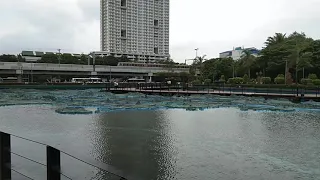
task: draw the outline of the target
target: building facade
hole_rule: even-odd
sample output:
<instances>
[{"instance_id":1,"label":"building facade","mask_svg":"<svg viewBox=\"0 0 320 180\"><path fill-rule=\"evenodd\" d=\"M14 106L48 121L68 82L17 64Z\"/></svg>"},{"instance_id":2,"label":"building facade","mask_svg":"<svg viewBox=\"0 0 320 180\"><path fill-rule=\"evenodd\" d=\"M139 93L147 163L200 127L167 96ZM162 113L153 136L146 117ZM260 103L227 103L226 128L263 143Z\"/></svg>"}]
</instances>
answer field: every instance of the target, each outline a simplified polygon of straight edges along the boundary
<instances>
[{"instance_id":1,"label":"building facade","mask_svg":"<svg viewBox=\"0 0 320 180\"><path fill-rule=\"evenodd\" d=\"M169 52L169 0L100 0L101 6L100 14L101 16L101 43L101 52L97 52L97 54L120 56L126 55L129 59L142 60L151 60L149 61L164 59L170 57Z\"/></svg>"},{"instance_id":2,"label":"building facade","mask_svg":"<svg viewBox=\"0 0 320 180\"><path fill-rule=\"evenodd\" d=\"M242 55L244 50L248 50L250 51L252 55L257 57L259 55L260 51L261 50L257 50L259 49L253 47L249 48L237 47L232 50L223 52L219 54L219 57L222 58L232 58L234 60L238 60L240 59Z\"/></svg>"}]
</instances>

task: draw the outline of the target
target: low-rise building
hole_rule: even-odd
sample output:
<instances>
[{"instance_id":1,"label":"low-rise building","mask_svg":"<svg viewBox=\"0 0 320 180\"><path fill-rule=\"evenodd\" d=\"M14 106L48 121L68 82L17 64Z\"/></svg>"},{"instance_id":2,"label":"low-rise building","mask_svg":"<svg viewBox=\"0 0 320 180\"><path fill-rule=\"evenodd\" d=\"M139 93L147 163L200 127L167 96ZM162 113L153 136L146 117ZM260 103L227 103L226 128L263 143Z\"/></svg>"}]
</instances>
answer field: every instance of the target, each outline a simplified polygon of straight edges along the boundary
<instances>
[{"instance_id":1,"label":"low-rise building","mask_svg":"<svg viewBox=\"0 0 320 180\"><path fill-rule=\"evenodd\" d=\"M257 57L259 55L260 51L260 50L254 47L249 48L237 47L232 50L223 52L219 54L219 57L222 58L232 58L234 60L239 60L243 54L243 51L246 50L250 51L252 55Z\"/></svg>"}]
</instances>

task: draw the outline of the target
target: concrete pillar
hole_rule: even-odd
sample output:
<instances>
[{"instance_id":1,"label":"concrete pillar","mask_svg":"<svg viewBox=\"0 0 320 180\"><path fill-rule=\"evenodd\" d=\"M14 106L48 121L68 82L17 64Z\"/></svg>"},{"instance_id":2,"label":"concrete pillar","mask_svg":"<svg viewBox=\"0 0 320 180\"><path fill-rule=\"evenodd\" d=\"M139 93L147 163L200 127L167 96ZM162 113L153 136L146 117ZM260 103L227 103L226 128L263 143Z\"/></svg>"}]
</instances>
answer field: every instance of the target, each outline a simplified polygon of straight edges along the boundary
<instances>
[{"instance_id":1,"label":"concrete pillar","mask_svg":"<svg viewBox=\"0 0 320 180\"><path fill-rule=\"evenodd\" d=\"M93 53L93 71L95 71L95 62L96 58L95 53Z\"/></svg>"},{"instance_id":2,"label":"concrete pillar","mask_svg":"<svg viewBox=\"0 0 320 180\"><path fill-rule=\"evenodd\" d=\"M20 74L21 75L17 75L17 81L18 83L22 83L22 75Z\"/></svg>"},{"instance_id":3,"label":"concrete pillar","mask_svg":"<svg viewBox=\"0 0 320 180\"><path fill-rule=\"evenodd\" d=\"M151 73L148 73L149 81L147 82L152 82L152 79L153 73L149 72Z\"/></svg>"},{"instance_id":4,"label":"concrete pillar","mask_svg":"<svg viewBox=\"0 0 320 180\"><path fill-rule=\"evenodd\" d=\"M18 83L22 83L22 78L23 70L19 69L20 70L16 70L17 80Z\"/></svg>"}]
</instances>

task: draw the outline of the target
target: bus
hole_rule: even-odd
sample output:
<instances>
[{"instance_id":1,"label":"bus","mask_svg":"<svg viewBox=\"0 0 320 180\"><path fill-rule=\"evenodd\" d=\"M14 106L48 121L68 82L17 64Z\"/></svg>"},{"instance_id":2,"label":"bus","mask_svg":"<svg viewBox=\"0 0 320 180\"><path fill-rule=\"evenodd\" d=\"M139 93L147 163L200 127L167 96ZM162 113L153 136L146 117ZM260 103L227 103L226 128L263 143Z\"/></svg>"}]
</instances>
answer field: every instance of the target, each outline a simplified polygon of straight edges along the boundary
<instances>
[{"instance_id":1,"label":"bus","mask_svg":"<svg viewBox=\"0 0 320 180\"><path fill-rule=\"evenodd\" d=\"M71 82L74 83L89 83L87 84L94 83L103 83L102 79L100 78L72 78Z\"/></svg>"}]
</instances>

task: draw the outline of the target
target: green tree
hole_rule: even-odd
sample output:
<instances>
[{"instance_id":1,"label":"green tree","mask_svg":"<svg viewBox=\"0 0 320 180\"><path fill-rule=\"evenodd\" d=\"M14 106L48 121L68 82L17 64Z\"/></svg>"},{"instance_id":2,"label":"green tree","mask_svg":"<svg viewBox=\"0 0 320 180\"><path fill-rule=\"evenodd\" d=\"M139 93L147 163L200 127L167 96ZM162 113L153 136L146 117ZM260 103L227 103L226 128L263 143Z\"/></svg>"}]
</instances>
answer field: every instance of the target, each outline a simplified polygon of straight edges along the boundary
<instances>
[{"instance_id":1,"label":"green tree","mask_svg":"<svg viewBox=\"0 0 320 180\"><path fill-rule=\"evenodd\" d=\"M0 62L17 62L18 60L17 56L8 54L2 54L4 55L0 55Z\"/></svg>"},{"instance_id":2,"label":"green tree","mask_svg":"<svg viewBox=\"0 0 320 180\"><path fill-rule=\"evenodd\" d=\"M212 79L213 81L218 80L219 80L222 75L224 75L227 80L229 77L233 77L233 60L230 58L221 58L223 59L218 58L216 59L212 59L208 60L203 63L202 74L203 78L206 79Z\"/></svg>"},{"instance_id":3,"label":"green tree","mask_svg":"<svg viewBox=\"0 0 320 180\"><path fill-rule=\"evenodd\" d=\"M247 74L246 73L243 77L243 79L244 83L248 83L250 79L249 78Z\"/></svg>"},{"instance_id":4,"label":"green tree","mask_svg":"<svg viewBox=\"0 0 320 180\"><path fill-rule=\"evenodd\" d=\"M275 33L275 35L271 37L268 37L265 43L265 45L269 46L281 43L285 41L286 39L286 34L280 33Z\"/></svg>"},{"instance_id":5,"label":"green tree","mask_svg":"<svg viewBox=\"0 0 320 180\"><path fill-rule=\"evenodd\" d=\"M59 62L58 57L58 55L54 54L44 54L38 62L41 63L55 63L57 64Z\"/></svg>"},{"instance_id":6,"label":"green tree","mask_svg":"<svg viewBox=\"0 0 320 180\"><path fill-rule=\"evenodd\" d=\"M249 50L244 50L242 53L241 58L243 62L243 65L248 72L249 80L251 77L251 69L253 66L255 62L255 58L251 53Z\"/></svg>"},{"instance_id":7,"label":"green tree","mask_svg":"<svg viewBox=\"0 0 320 180\"><path fill-rule=\"evenodd\" d=\"M61 55L60 56L60 63L63 64L80 64L81 60L80 62L79 59L75 56L70 55L72 54L63 54Z\"/></svg>"},{"instance_id":8,"label":"green tree","mask_svg":"<svg viewBox=\"0 0 320 180\"><path fill-rule=\"evenodd\" d=\"M289 60L289 64L291 67L295 67L296 76L295 77L297 83L298 81L298 74L299 70L303 70L303 73L302 78L304 78L305 70L305 68L309 68L312 67L311 60L312 62L312 52L309 51L312 49L312 44L313 40L311 38L307 38L305 34L303 33L299 33L295 32L290 35L289 35L288 39L286 43L288 50L288 54L286 58Z\"/></svg>"},{"instance_id":9,"label":"green tree","mask_svg":"<svg viewBox=\"0 0 320 180\"><path fill-rule=\"evenodd\" d=\"M81 64L88 64L88 60L89 56L82 54L81 53L80 60Z\"/></svg>"},{"instance_id":10,"label":"green tree","mask_svg":"<svg viewBox=\"0 0 320 180\"><path fill-rule=\"evenodd\" d=\"M20 62L25 62L26 61L25 58L24 59L20 53L18 56L17 54L17 61Z\"/></svg>"},{"instance_id":11,"label":"green tree","mask_svg":"<svg viewBox=\"0 0 320 180\"><path fill-rule=\"evenodd\" d=\"M317 75L315 74L309 74L308 77L308 79L313 79L311 80L318 79Z\"/></svg>"}]
</instances>

